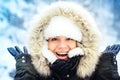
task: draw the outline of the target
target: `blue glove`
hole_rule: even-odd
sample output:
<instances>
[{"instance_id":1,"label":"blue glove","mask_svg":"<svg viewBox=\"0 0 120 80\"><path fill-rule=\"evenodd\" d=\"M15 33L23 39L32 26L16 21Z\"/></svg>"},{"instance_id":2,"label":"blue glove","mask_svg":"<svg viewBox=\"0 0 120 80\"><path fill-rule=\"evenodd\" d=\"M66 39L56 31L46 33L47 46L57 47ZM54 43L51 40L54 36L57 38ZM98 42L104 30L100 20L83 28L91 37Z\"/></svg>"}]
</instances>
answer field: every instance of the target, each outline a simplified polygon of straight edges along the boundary
<instances>
[{"instance_id":1,"label":"blue glove","mask_svg":"<svg viewBox=\"0 0 120 80\"><path fill-rule=\"evenodd\" d=\"M11 47L9 48L7 48L7 49L11 55L12 55L15 59L17 55L18 56L22 54L28 54L28 51L24 45L23 49L23 53L18 46L15 46L15 49Z\"/></svg>"},{"instance_id":2,"label":"blue glove","mask_svg":"<svg viewBox=\"0 0 120 80\"><path fill-rule=\"evenodd\" d=\"M12 47L8 48L7 49L11 55L15 58L15 59L18 64L19 62L31 64L31 57L28 53L28 49L27 51L26 47L23 47L23 53L21 50L18 46L15 46L15 48Z\"/></svg>"},{"instance_id":3,"label":"blue glove","mask_svg":"<svg viewBox=\"0 0 120 80\"><path fill-rule=\"evenodd\" d=\"M120 44L114 44L116 45L108 46L107 47L103 52L104 53L117 55L120 50Z\"/></svg>"}]
</instances>

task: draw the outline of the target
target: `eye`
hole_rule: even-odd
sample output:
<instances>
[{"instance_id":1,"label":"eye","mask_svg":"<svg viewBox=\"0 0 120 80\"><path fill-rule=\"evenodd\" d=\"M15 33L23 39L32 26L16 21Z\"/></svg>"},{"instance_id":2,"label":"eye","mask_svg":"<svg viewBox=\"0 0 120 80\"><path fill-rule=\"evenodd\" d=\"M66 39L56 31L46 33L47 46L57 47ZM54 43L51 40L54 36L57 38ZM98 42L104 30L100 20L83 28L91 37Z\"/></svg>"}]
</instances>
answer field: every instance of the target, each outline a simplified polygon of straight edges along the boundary
<instances>
[{"instance_id":1,"label":"eye","mask_svg":"<svg viewBox=\"0 0 120 80\"><path fill-rule=\"evenodd\" d=\"M68 40L72 40L74 39L68 38L65 39Z\"/></svg>"},{"instance_id":2,"label":"eye","mask_svg":"<svg viewBox=\"0 0 120 80\"><path fill-rule=\"evenodd\" d=\"M52 38L49 40L53 41L57 41L59 39L57 38Z\"/></svg>"}]
</instances>

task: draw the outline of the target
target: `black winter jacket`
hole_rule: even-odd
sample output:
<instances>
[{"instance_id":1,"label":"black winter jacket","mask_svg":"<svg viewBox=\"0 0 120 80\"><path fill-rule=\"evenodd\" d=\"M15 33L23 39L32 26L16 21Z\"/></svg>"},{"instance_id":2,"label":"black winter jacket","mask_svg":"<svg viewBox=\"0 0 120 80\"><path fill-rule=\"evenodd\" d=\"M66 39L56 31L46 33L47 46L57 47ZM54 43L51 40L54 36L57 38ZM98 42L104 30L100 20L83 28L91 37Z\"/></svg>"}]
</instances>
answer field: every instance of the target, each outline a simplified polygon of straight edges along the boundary
<instances>
[{"instance_id":1,"label":"black winter jacket","mask_svg":"<svg viewBox=\"0 0 120 80\"><path fill-rule=\"evenodd\" d=\"M120 80L120 78L118 74L117 66L117 62L115 56L116 55L110 54L103 54L100 58L100 60L97 66L96 67L95 72L94 70L91 76L87 76L84 78L80 78L82 77L77 76L76 71L78 69L76 69L78 65L78 62L80 58L80 56L77 56L77 59L75 61L75 65L74 63L72 68L74 69L70 69L69 74L70 75L66 74L63 77L62 74L58 75L59 73L60 72L56 73L53 70L53 73L51 69L51 76L43 76L43 75L38 73L35 69L31 63L30 55L26 55L24 54L22 55L15 59L17 60L16 67L16 73L14 79L15 80ZM21 61L25 60L26 62L24 63ZM59 67L59 65L57 69L61 68ZM65 69L62 71L65 72L67 71L64 71ZM24 56L25 58L22 57Z\"/></svg>"}]
</instances>

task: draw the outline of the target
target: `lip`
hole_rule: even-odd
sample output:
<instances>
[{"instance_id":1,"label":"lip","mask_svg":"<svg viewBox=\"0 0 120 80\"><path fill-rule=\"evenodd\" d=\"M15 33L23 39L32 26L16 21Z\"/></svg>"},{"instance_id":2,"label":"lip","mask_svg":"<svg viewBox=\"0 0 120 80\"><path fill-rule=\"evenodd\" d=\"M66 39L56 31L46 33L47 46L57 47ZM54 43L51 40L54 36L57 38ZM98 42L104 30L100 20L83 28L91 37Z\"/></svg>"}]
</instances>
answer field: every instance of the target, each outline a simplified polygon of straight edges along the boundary
<instances>
[{"instance_id":1,"label":"lip","mask_svg":"<svg viewBox=\"0 0 120 80\"><path fill-rule=\"evenodd\" d=\"M66 53L56 53L57 57L57 58L65 60L68 59L68 54Z\"/></svg>"}]
</instances>

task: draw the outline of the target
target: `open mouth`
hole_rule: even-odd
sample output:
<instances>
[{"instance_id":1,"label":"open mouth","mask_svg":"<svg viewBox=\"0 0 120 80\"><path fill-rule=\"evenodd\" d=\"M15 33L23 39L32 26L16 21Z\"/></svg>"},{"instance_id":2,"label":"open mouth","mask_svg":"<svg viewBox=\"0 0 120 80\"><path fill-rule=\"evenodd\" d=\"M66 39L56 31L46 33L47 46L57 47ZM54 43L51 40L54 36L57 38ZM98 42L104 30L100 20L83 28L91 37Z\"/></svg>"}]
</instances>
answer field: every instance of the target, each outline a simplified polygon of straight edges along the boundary
<instances>
[{"instance_id":1,"label":"open mouth","mask_svg":"<svg viewBox=\"0 0 120 80\"><path fill-rule=\"evenodd\" d=\"M56 53L58 58L61 59L66 59L64 60L68 59L68 54L66 53Z\"/></svg>"},{"instance_id":2,"label":"open mouth","mask_svg":"<svg viewBox=\"0 0 120 80\"><path fill-rule=\"evenodd\" d=\"M57 53L58 56L67 56L67 54L59 54Z\"/></svg>"}]
</instances>

